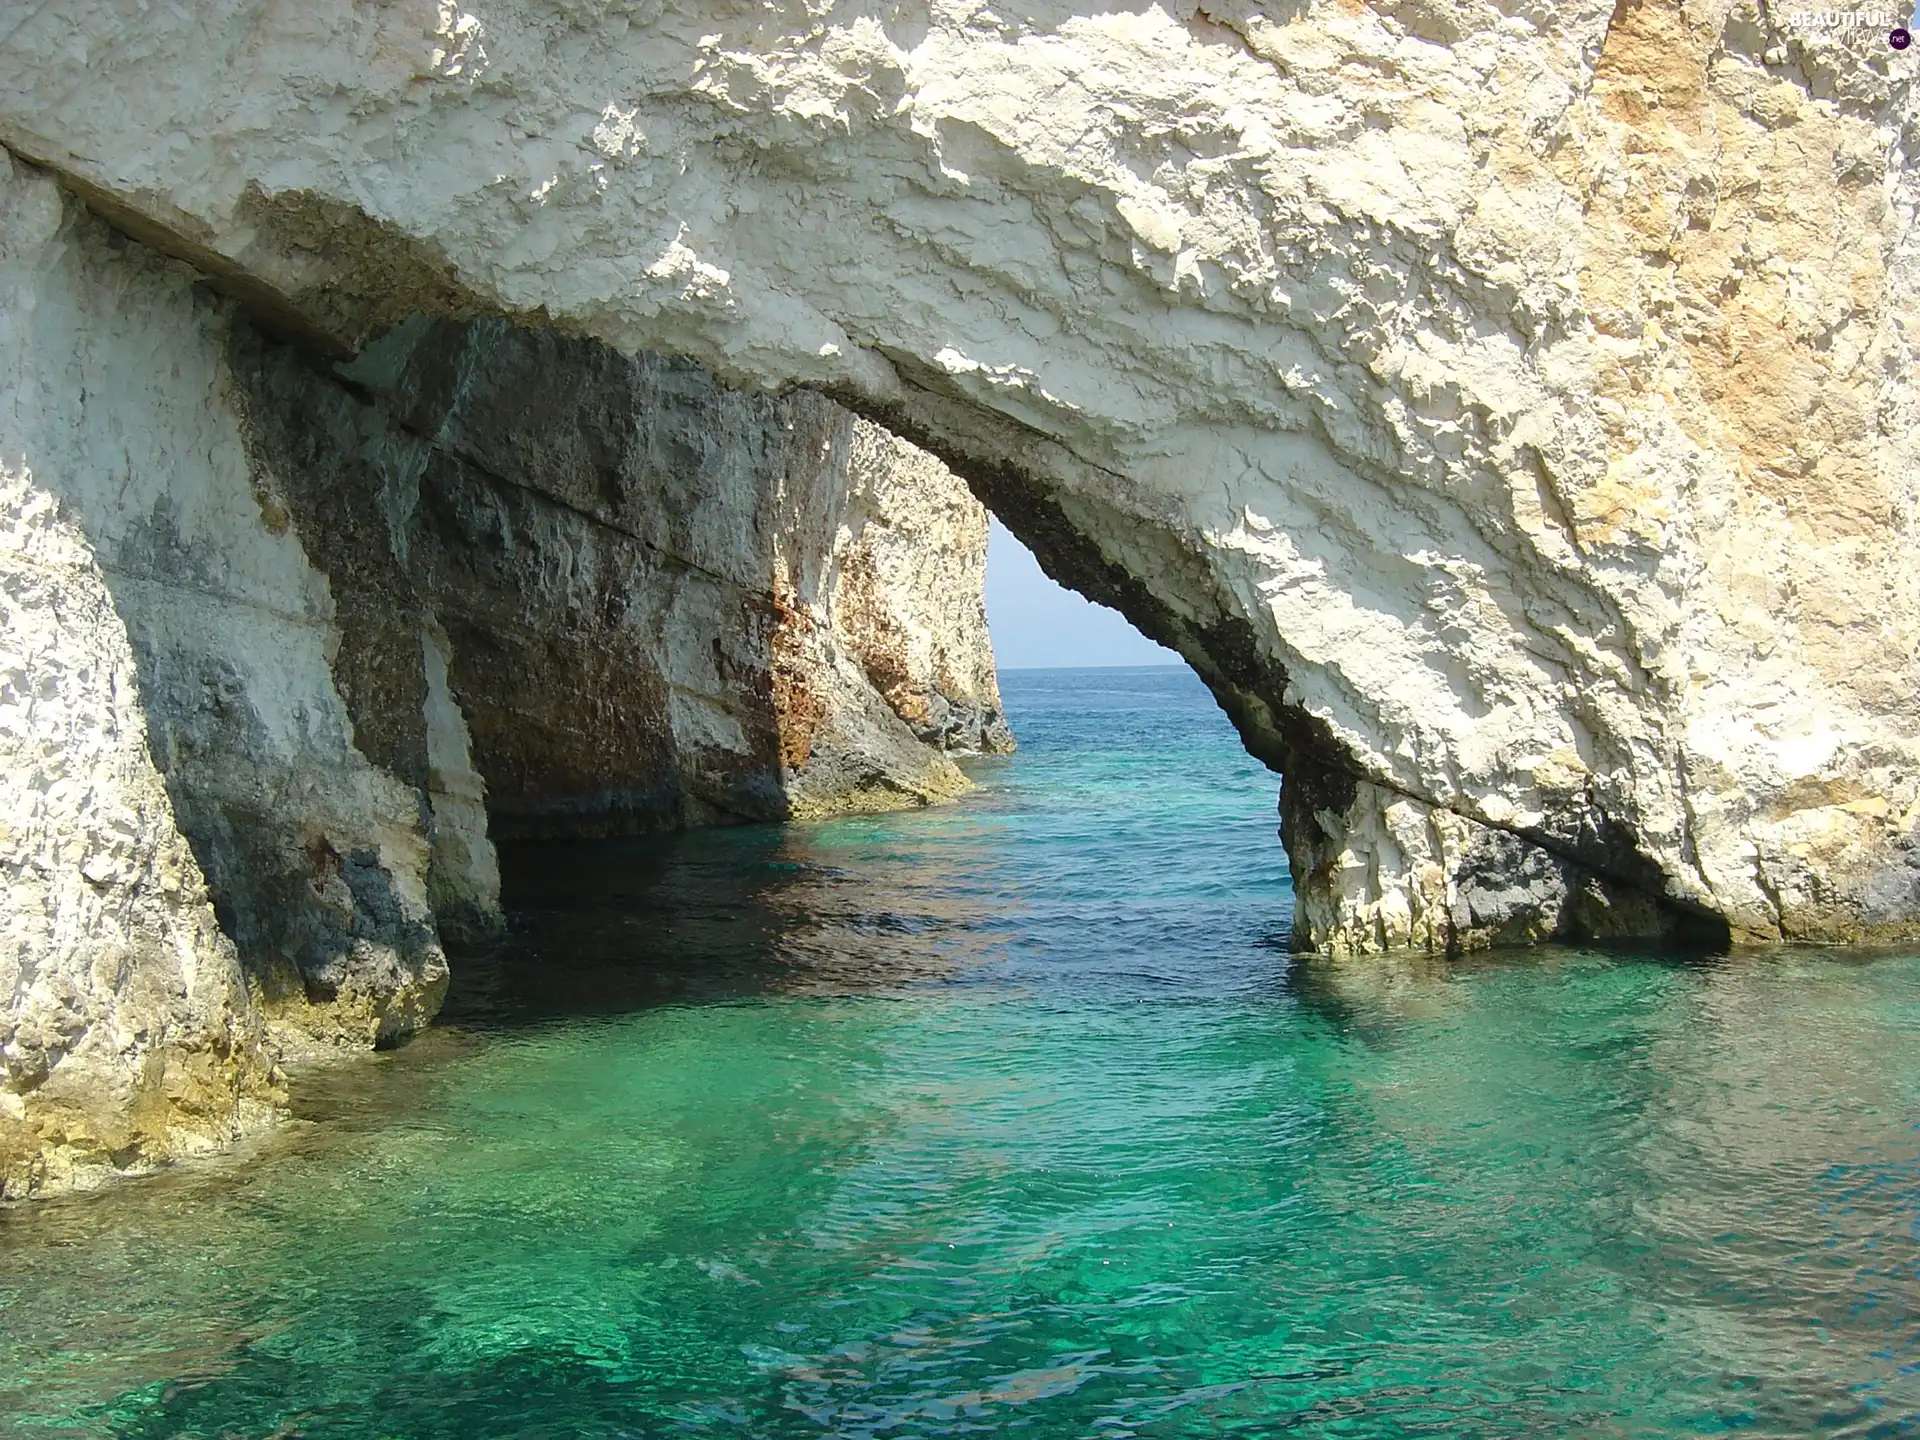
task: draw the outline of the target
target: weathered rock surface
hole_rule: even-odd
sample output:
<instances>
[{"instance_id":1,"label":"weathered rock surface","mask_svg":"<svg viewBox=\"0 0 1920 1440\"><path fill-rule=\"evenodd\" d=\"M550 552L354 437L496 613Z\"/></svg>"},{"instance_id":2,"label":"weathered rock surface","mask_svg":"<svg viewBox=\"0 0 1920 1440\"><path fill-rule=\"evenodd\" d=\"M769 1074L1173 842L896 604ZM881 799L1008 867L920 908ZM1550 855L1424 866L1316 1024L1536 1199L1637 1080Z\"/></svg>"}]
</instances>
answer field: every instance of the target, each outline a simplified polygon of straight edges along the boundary
<instances>
[{"instance_id":1,"label":"weathered rock surface","mask_svg":"<svg viewBox=\"0 0 1920 1440\"><path fill-rule=\"evenodd\" d=\"M224 1141L274 1103L277 1077L232 944L217 925L201 866L177 829L175 807L151 753L133 639L114 602L140 538L92 536L69 511L69 482L134 491L215 435L204 407L215 389L191 302L181 267L74 250L65 197L45 178L24 179L0 156L0 686L0 1183L0 1194L76 1183ZM173 425L149 431L158 355L169 387L184 403Z\"/></svg>"},{"instance_id":2,"label":"weathered rock surface","mask_svg":"<svg viewBox=\"0 0 1920 1440\"><path fill-rule=\"evenodd\" d=\"M686 354L737 380L826 387L952 460L1059 576L1120 608L1193 661L1258 753L1287 773L1284 827L1298 872L1302 945L1348 950L1704 924L1708 934L1841 939L1915 934L1920 916L1920 597L1913 554L1914 75L1920 54L1747 0L1301 0L1109 7L845 4L802 10L656 0L320 0L294 8L241 0L160 9L126 0L14 1L0 58L0 141L57 169L96 204L200 266L307 344L347 351L410 311L531 315L616 346Z\"/></svg>"},{"instance_id":3,"label":"weathered rock surface","mask_svg":"<svg viewBox=\"0 0 1920 1440\"><path fill-rule=\"evenodd\" d=\"M817 395L770 399L724 390L696 365L649 356L628 360L597 344L495 322L416 322L383 336L336 376L291 347L254 345L237 354L268 511L284 511L334 585L344 638L334 666L363 751L428 794L462 789L429 755L432 652L444 653L447 683L497 837L623 833L724 820L764 820L920 804L967 788L946 752L970 749L965 733L913 733L927 690L1000 716L984 612L985 512L953 477L924 456L910 486L881 474L865 424ZM853 633L904 633L923 653L904 654L898 706L875 683ZM879 576L867 557L892 531L875 493L895 499L901 542L920 566ZM949 649L964 658L964 675L939 668Z\"/></svg>"},{"instance_id":4,"label":"weathered rock surface","mask_svg":"<svg viewBox=\"0 0 1920 1440\"><path fill-rule=\"evenodd\" d=\"M984 602L988 541L986 512L934 457L864 421L854 427L841 543L835 549L830 621L839 645L854 657L874 687L921 740L952 753L990 753L1012 749L1012 738L1005 723Z\"/></svg>"},{"instance_id":5,"label":"weathered rock surface","mask_svg":"<svg viewBox=\"0 0 1920 1440\"><path fill-rule=\"evenodd\" d=\"M413 322L369 347L343 372L263 334L188 268L108 230L45 176L0 156L0 816L0 1195L76 1182L225 1140L277 1102L276 1056L291 1047L389 1042L430 1021L449 981L443 938L482 934L499 922L495 834L586 834L924 803L966 787L948 753L1005 741L982 613L985 513L956 479L814 394L778 399L727 392L697 367L493 322Z\"/></svg>"}]
</instances>

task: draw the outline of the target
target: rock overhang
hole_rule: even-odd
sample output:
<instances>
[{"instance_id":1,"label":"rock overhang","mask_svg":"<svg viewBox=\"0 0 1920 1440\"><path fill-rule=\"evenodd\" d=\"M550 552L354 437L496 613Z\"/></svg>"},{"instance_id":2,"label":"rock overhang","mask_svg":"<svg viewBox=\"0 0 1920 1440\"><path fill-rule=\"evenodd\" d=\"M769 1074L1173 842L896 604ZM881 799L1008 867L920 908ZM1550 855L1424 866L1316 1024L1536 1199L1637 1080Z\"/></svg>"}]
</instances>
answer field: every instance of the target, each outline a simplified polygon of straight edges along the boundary
<instances>
[{"instance_id":1,"label":"rock overhang","mask_svg":"<svg viewBox=\"0 0 1920 1440\"><path fill-rule=\"evenodd\" d=\"M1843 938L1912 930L1898 900L1916 796L1913 647L1920 607L1898 557L1915 512L1906 415L1914 60L1730 0L1507 7L1456 0L979 11L966 5L838 6L798 19L743 8L541 1L308 6L298 21L238 0L184 17L98 0L21 12L0 137L329 344L348 348L404 310L500 313L694 358L735 383L824 388L947 456L1053 568L1186 653L1269 764L1348 776L1362 809L1323 806L1289 820L1301 872L1329 901L1302 939L1336 948L1471 942L1515 927L1476 921L1458 892L1482 830L1542 848L1569 886L1652 896L1656 912L1717 916L1736 934ZM84 83L80 57L114 53L119 93Z\"/></svg>"}]
</instances>

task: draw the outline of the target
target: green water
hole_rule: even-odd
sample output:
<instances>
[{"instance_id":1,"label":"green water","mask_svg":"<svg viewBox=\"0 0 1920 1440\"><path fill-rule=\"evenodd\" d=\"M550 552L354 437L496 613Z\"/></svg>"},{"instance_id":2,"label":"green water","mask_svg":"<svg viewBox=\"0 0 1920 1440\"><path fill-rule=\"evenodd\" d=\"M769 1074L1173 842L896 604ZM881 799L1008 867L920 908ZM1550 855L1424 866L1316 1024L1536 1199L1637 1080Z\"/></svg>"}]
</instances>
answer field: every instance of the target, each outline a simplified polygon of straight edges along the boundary
<instances>
[{"instance_id":1,"label":"green water","mask_svg":"<svg viewBox=\"0 0 1920 1440\"><path fill-rule=\"evenodd\" d=\"M447 1025L404 1050L301 1080L296 1124L220 1164L0 1214L0 1432L150 1437L946 1437L1906 1435L1920 1433L1920 957L1779 952L1711 962L1553 952L1461 966L1304 966L1287 956L1288 883L1273 835L1273 791L1183 672L1008 677L1021 756L981 766L978 798L934 813L509 856L517 938L492 964L466 964Z\"/></svg>"}]
</instances>

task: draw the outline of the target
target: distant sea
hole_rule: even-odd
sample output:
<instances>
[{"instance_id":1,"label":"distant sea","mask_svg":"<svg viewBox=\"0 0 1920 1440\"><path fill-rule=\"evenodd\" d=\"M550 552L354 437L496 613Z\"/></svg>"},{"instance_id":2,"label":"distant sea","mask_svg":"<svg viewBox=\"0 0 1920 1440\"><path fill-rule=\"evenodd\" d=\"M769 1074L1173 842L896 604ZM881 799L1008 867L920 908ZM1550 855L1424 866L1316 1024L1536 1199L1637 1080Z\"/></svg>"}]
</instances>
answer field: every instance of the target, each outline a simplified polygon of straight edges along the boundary
<instances>
[{"instance_id":1,"label":"distant sea","mask_svg":"<svg viewBox=\"0 0 1920 1440\"><path fill-rule=\"evenodd\" d=\"M1459 963L1295 960L1272 777L1252 761L1186 670L1009 672L1003 683L1020 753L975 764L978 794L932 812L508 853L514 939L495 957L463 963L445 1023L407 1048L300 1079L297 1123L226 1160L0 1214L0 1434L151 1437L954 1437L1864 1436L1920 1434L1920 956L1777 951L1709 962L1551 950Z\"/></svg>"}]
</instances>

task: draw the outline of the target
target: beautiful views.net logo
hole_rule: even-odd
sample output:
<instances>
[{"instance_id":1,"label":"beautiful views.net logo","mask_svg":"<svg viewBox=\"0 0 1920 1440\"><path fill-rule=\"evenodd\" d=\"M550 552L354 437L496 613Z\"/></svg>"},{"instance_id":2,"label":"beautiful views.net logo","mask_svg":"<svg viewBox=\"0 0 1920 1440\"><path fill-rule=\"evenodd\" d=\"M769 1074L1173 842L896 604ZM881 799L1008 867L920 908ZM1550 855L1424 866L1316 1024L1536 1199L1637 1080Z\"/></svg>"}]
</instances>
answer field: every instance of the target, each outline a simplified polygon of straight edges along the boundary
<instances>
[{"instance_id":1,"label":"beautiful views.net logo","mask_svg":"<svg viewBox=\"0 0 1920 1440\"><path fill-rule=\"evenodd\" d=\"M1788 12L1786 18L1787 28L1802 34L1822 33L1839 34L1858 32L1879 32L1887 35L1886 43L1896 50L1905 50L1912 45L1914 32L1920 29L1920 5L1911 16L1891 7L1852 9L1801 9Z\"/></svg>"}]
</instances>

